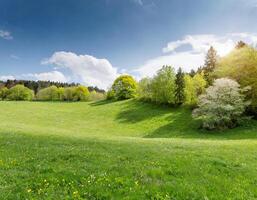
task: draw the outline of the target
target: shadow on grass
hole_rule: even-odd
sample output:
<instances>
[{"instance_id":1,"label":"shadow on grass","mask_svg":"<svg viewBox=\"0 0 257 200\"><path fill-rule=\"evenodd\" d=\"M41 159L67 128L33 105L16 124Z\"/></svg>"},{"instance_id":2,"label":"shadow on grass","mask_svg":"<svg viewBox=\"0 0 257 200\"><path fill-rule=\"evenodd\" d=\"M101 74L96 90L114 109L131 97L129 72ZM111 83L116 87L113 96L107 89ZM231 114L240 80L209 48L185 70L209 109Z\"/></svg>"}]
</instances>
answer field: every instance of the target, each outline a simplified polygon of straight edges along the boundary
<instances>
[{"instance_id":1,"label":"shadow on grass","mask_svg":"<svg viewBox=\"0 0 257 200\"><path fill-rule=\"evenodd\" d=\"M143 121L152 119L152 118L164 116L161 120L164 125L160 125L160 127L147 133L147 135L143 138L184 138L207 139L229 140L244 139L257 139L257 120L250 120L248 124L232 129L221 131L209 131L200 129L200 122L192 118L192 109L185 107L173 108L169 106L165 105L158 105L150 103L142 102L135 100L129 100L122 103L122 109L116 117L116 120L121 123L130 123L135 124Z\"/></svg>"},{"instance_id":2,"label":"shadow on grass","mask_svg":"<svg viewBox=\"0 0 257 200\"><path fill-rule=\"evenodd\" d=\"M113 100L98 100L100 101L96 101L89 104L91 106L99 106L113 103L116 101Z\"/></svg>"},{"instance_id":3,"label":"shadow on grass","mask_svg":"<svg viewBox=\"0 0 257 200\"><path fill-rule=\"evenodd\" d=\"M116 115L116 120L121 123L137 123L142 121L147 120L154 117L159 116L170 113L170 107L166 105L158 105L150 103L138 101L136 100L129 100L124 103L123 102L122 111L118 113L117 117Z\"/></svg>"},{"instance_id":4,"label":"shadow on grass","mask_svg":"<svg viewBox=\"0 0 257 200\"><path fill-rule=\"evenodd\" d=\"M187 137L199 137L204 131L198 128L200 127L199 121L193 120L191 114L191 110L187 108L175 108L169 110L170 114L165 118L166 124L158 128L145 136L145 138L173 138L180 137L178 138Z\"/></svg>"},{"instance_id":5,"label":"shadow on grass","mask_svg":"<svg viewBox=\"0 0 257 200\"><path fill-rule=\"evenodd\" d=\"M183 111L180 110L180 112L171 114L167 119L170 123L160 127L152 132L146 135L145 138L180 138L201 139L205 139L226 140L230 140L253 139L257 139L257 121L252 119L249 123L242 126L237 127L233 129L229 129L221 131L208 131L200 128L200 122L192 119L191 114L189 110Z\"/></svg>"}]
</instances>

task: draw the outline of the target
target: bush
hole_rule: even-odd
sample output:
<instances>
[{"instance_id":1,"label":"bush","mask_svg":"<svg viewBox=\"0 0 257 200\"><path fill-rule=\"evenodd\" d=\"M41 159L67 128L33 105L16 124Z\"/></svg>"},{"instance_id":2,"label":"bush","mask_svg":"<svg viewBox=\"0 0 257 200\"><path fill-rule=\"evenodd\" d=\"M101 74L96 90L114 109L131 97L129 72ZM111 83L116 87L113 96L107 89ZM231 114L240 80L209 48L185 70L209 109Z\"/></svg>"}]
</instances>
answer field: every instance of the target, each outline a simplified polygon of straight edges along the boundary
<instances>
[{"instance_id":1,"label":"bush","mask_svg":"<svg viewBox=\"0 0 257 200\"><path fill-rule=\"evenodd\" d=\"M211 130L212 129L220 129L233 128L238 124L245 109L246 104L244 101L244 97L241 93L240 85L236 81L226 78L223 78L215 80L214 85L206 89L206 94L200 96L199 99L198 108L193 111L193 117L202 121L203 128Z\"/></svg>"},{"instance_id":2,"label":"bush","mask_svg":"<svg viewBox=\"0 0 257 200\"><path fill-rule=\"evenodd\" d=\"M15 101L23 100L25 101L26 100L30 101L31 100L34 98L34 91L22 85L17 85L13 87L7 92L7 94L6 99L9 100L17 100Z\"/></svg>"},{"instance_id":3,"label":"bush","mask_svg":"<svg viewBox=\"0 0 257 200\"><path fill-rule=\"evenodd\" d=\"M176 85L175 83L176 77L175 73L174 68L173 68L169 66L163 66L161 70L158 71L157 75L153 78L151 86L152 95L151 97L152 101L156 102L157 103L162 103L175 104L175 93Z\"/></svg>"},{"instance_id":4,"label":"bush","mask_svg":"<svg viewBox=\"0 0 257 200\"><path fill-rule=\"evenodd\" d=\"M64 89L62 88L58 88L55 86L50 86L50 87L43 89L38 92L36 96L37 100L44 101L57 101L62 99L64 94Z\"/></svg>"},{"instance_id":5,"label":"bush","mask_svg":"<svg viewBox=\"0 0 257 200\"><path fill-rule=\"evenodd\" d=\"M0 89L0 100L5 100L7 97L9 91L7 87L4 87Z\"/></svg>"},{"instance_id":6,"label":"bush","mask_svg":"<svg viewBox=\"0 0 257 200\"><path fill-rule=\"evenodd\" d=\"M129 75L122 75L116 79L113 84L111 89L114 95L114 97L116 100L120 100L133 98L136 96L136 92L137 84L133 77Z\"/></svg>"}]
</instances>

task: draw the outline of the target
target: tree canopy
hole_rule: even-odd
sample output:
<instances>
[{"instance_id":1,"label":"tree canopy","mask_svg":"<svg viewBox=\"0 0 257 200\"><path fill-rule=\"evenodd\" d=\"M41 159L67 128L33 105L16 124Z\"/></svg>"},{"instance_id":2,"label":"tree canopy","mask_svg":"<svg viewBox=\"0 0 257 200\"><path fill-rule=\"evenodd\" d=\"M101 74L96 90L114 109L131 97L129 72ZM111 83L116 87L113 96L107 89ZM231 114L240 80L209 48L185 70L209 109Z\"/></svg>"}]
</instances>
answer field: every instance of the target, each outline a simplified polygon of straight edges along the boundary
<instances>
[{"instance_id":1,"label":"tree canopy","mask_svg":"<svg viewBox=\"0 0 257 200\"><path fill-rule=\"evenodd\" d=\"M157 103L163 103L174 104L175 102L175 92L176 86L175 84L176 76L174 68L170 66L163 66L157 73L154 77L152 81L152 87L151 85L152 91L152 101L156 102Z\"/></svg>"},{"instance_id":2,"label":"tree canopy","mask_svg":"<svg viewBox=\"0 0 257 200\"><path fill-rule=\"evenodd\" d=\"M22 99L22 101L27 100L32 100L34 97L34 91L22 85L17 85L13 87L7 91L6 89L6 99L9 100L21 101Z\"/></svg>"},{"instance_id":3,"label":"tree canopy","mask_svg":"<svg viewBox=\"0 0 257 200\"><path fill-rule=\"evenodd\" d=\"M243 87L250 86L251 90L246 94L247 99L251 101L251 109L256 115L257 113L257 50L252 47L248 46L244 46L244 47L234 49L231 53L224 57L220 59L220 60L215 71L215 75L218 77L228 77L235 80Z\"/></svg>"},{"instance_id":4,"label":"tree canopy","mask_svg":"<svg viewBox=\"0 0 257 200\"><path fill-rule=\"evenodd\" d=\"M114 82L111 89L113 94L113 97L118 100L128 99L132 98L136 96L137 83L132 76L128 75L122 75L118 77Z\"/></svg>"}]
</instances>

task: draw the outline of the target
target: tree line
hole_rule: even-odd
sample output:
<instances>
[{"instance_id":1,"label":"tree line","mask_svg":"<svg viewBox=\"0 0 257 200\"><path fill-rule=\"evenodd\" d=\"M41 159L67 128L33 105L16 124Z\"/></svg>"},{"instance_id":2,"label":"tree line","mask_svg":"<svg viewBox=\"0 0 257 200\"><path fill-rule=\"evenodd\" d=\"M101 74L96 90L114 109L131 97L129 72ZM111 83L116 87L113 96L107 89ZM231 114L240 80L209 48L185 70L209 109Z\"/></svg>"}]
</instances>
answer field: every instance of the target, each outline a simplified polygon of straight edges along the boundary
<instances>
[{"instance_id":1,"label":"tree line","mask_svg":"<svg viewBox=\"0 0 257 200\"><path fill-rule=\"evenodd\" d=\"M137 82L131 75L123 75L117 78L110 89L107 93L107 99L112 99L119 100L132 98L136 98L142 101L148 101L160 104L167 104L175 106L189 106L194 109L193 113L193 117L202 121L202 127L209 129L222 129L234 127L249 116L253 116L257 117L257 50L253 47L239 40L233 51L223 57L219 57L215 49L211 46L206 55L204 66L199 67L196 71L192 70L188 73L183 72L180 67L177 72L172 66L164 66L157 72L155 76L151 78L147 77Z\"/></svg>"},{"instance_id":2,"label":"tree line","mask_svg":"<svg viewBox=\"0 0 257 200\"><path fill-rule=\"evenodd\" d=\"M0 89L5 87L9 89L15 86L16 85L23 85L28 88L34 91L35 95L39 90L52 86L55 86L59 88L74 87L80 85L77 83L68 83L49 81L44 81L22 80L9 80L5 81L0 81ZM95 86L89 86L88 88L89 92L95 91L98 93L105 93L105 90L99 88Z\"/></svg>"},{"instance_id":3,"label":"tree line","mask_svg":"<svg viewBox=\"0 0 257 200\"><path fill-rule=\"evenodd\" d=\"M0 100L19 101L29 101L33 100L42 101L93 101L100 100L105 98L105 93L94 91L96 90L89 91L88 87L87 87L80 85L65 87L58 87L54 85L41 89L36 93L31 89L21 84L17 84L12 87L8 89L7 87L2 87L0 90Z\"/></svg>"}]
</instances>

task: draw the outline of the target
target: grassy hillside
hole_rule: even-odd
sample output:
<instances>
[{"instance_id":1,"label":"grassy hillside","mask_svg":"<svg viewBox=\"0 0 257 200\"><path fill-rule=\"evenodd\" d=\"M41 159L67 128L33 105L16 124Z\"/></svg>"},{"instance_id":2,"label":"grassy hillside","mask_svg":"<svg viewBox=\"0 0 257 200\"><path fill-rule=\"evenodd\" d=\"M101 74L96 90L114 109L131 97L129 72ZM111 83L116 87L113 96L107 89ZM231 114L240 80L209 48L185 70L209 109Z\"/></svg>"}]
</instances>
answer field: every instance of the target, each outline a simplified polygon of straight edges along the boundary
<instances>
[{"instance_id":1,"label":"grassy hillside","mask_svg":"<svg viewBox=\"0 0 257 200\"><path fill-rule=\"evenodd\" d=\"M247 126L224 132L206 132L198 129L199 123L191 119L191 111L185 108L171 108L153 105L130 100L119 102L67 103L26 102L0 102L0 199L159 199L257 199L257 122L251 120Z\"/></svg>"}]
</instances>

